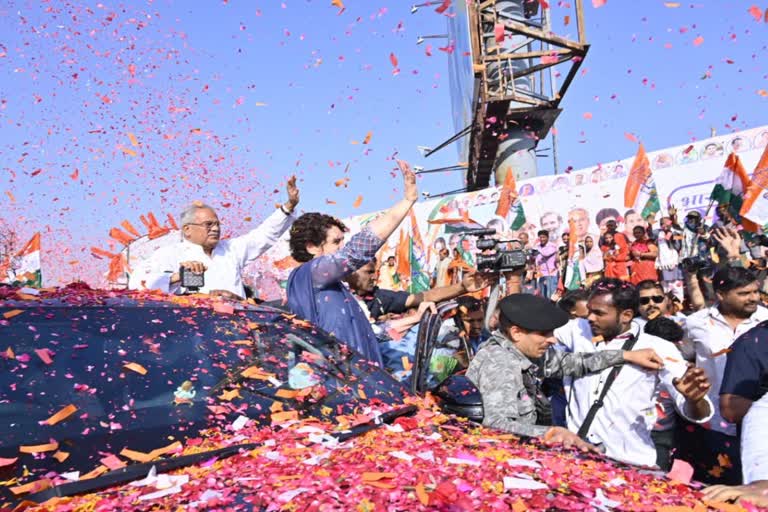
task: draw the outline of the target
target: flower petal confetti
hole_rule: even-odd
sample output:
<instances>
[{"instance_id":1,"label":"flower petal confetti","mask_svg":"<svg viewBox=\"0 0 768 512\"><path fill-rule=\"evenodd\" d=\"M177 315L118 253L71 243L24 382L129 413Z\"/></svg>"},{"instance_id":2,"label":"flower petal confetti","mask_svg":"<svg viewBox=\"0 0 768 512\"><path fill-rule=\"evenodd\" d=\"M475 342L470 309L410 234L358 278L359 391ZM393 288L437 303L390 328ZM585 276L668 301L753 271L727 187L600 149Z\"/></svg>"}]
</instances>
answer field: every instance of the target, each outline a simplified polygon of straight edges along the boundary
<instances>
[{"instance_id":1,"label":"flower petal confetti","mask_svg":"<svg viewBox=\"0 0 768 512\"><path fill-rule=\"evenodd\" d=\"M141 365L137 363L131 362L124 364L123 367L137 373L141 375L145 375L148 373L147 372L146 368Z\"/></svg>"},{"instance_id":2,"label":"flower petal confetti","mask_svg":"<svg viewBox=\"0 0 768 512\"><path fill-rule=\"evenodd\" d=\"M279 429L246 425L237 431L238 440L255 443L257 448L222 459L212 459L165 474L152 470L148 476L131 484L83 496L51 499L39 508L46 510L102 509L131 509L137 501L145 501L156 509L174 509L190 502L223 508L247 504L249 509L265 506L286 507L291 510L321 510L327 508L351 510L430 510L442 508L472 510L581 510L596 506L627 510L707 510L697 491L683 483L655 478L653 473L614 465L601 457L511 440L510 436L442 415L423 401L411 401L422 407L414 417L418 427L404 432L380 428L335 445L309 441L314 437L334 432L336 425L312 420L286 423ZM226 429L211 429L195 446L186 448L184 454L205 452L233 442ZM431 457L386 457L390 452L410 453L430 451ZM451 464L449 460L462 460L465 464Z\"/></svg>"},{"instance_id":3,"label":"flower petal confetti","mask_svg":"<svg viewBox=\"0 0 768 512\"><path fill-rule=\"evenodd\" d=\"M77 407L71 404L66 406L50 417L44 422L51 426L65 420L77 411Z\"/></svg>"}]
</instances>

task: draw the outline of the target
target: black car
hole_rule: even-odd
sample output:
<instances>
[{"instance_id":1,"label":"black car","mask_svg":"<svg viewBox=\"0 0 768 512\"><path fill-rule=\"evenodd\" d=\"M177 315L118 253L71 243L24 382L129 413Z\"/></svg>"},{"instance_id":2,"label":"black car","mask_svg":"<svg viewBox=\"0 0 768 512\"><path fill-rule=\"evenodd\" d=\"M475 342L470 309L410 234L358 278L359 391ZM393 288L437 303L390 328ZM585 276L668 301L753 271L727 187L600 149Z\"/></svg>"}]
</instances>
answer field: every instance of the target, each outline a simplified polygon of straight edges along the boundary
<instances>
[{"instance_id":1,"label":"black car","mask_svg":"<svg viewBox=\"0 0 768 512\"><path fill-rule=\"evenodd\" d=\"M0 442L0 481L8 481L25 474L30 481L53 468L59 473L79 472L81 477L95 468L97 472L115 468L115 457L121 454L149 453L198 436L201 429L232 423L239 418L270 426L275 416L314 417L325 421L356 412L369 403L401 404L407 391L391 377L310 324L295 319L278 309L241 303L234 304L187 297L158 297L76 290L21 300L11 292L9 299L0 301ZM0 504L20 498L7 486L0 486Z\"/></svg>"},{"instance_id":2,"label":"black car","mask_svg":"<svg viewBox=\"0 0 768 512\"><path fill-rule=\"evenodd\" d=\"M637 471L590 455L544 446L538 441L520 443L515 436L487 429L432 408L429 400L407 397L408 391L390 376L318 329L275 308L190 297L166 297L74 289L28 297L0 288L0 512L16 505L39 504L46 510L177 510L181 509L276 510L287 507L297 510L524 510L582 510L595 505L598 491L607 493L622 510L655 509L661 504L698 505L698 497L688 487L664 483L654 473ZM479 394L460 372L446 378L429 364L451 331L452 302L421 321L411 392L434 391L444 409L477 420L483 418ZM628 481L645 492L623 492Z\"/></svg>"}]
</instances>

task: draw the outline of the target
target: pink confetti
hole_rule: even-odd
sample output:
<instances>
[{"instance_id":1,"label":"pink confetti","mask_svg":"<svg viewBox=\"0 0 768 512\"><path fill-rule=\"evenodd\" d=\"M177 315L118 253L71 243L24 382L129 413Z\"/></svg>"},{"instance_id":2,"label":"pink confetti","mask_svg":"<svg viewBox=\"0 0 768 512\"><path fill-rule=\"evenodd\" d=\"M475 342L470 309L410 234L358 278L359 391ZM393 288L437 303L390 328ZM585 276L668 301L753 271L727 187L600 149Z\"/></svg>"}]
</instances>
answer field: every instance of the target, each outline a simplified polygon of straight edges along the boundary
<instances>
[{"instance_id":1,"label":"pink confetti","mask_svg":"<svg viewBox=\"0 0 768 512\"><path fill-rule=\"evenodd\" d=\"M54 362L53 361L51 357L51 354L49 350L45 348L41 349L35 349L35 352L38 356L45 364L50 365Z\"/></svg>"},{"instance_id":2,"label":"pink confetti","mask_svg":"<svg viewBox=\"0 0 768 512\"><path fill-rule=\"evenodd\" d=\"M752 5L749 9L748 11L751 16L758 22L762 21L763 17L763 13L762 9L755 5ZM768 15L768 9L765 14Z\"/></svg>"},{"instance_id":3,"label":"pink confetti","mask_svg":"<svg viewBox=\"0 0 768 512\"><path fill-rule=\"evenodd\" d=\"M102 464L111 470L116 470L122 468L127 465L115 455L111 454L105 457L100 460L101 464Z\"/></svg>"},{"instance_id":4,"label":"pink confetti","mask_svg":"<svg viewBox=\"0 0 768 512\"><path fill-rule=\"evenodd\" d=\"M688 463L679 459L675 459L671 469L667 476L670 480L674 480L684 484L688 484L690 483L694 473L693 467Z\"/></svg>"},{"instance_id":5,"label":"pink confetti","mask_svg":"<svg viewBox=\"0 0 768 512\"><path fill-rule=\"evenodd\" d=\"M496 43L502 43L505 39L505 28L503 24L497 23L494 27L494 34Z\"/></svg>"}]
</instances>

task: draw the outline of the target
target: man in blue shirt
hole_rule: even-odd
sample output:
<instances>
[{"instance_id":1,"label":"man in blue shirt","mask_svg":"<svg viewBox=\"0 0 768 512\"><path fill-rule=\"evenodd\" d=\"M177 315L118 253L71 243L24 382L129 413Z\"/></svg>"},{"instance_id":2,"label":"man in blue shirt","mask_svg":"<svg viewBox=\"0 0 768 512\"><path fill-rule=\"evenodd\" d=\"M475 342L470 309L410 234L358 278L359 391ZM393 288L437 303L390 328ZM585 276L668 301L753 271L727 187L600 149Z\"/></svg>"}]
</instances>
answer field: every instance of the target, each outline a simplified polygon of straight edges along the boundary
<instances>
[{"instance_id":1,"label":"man in blue shirt","mask_svg":"<svg viewBox=\"0 0 768 512\"><path fill-rule=\"evenodd\" d=\"M378 250L400 224L418 198L415 174L407 162L397 161L404 178L404 198L383 214L369 223L363 230L352 237L346 245L342 246L347 228L339 219L319 213L308 213L301 216L291 227L289 243L292 257L303 264L291 272L287 285L287 305L292 312L333 335L348 346L362 354L366 359L383 366L377 340L367 316L343 282L343 278L366 264L374 258Z\"/></svg>"}]
</instances>

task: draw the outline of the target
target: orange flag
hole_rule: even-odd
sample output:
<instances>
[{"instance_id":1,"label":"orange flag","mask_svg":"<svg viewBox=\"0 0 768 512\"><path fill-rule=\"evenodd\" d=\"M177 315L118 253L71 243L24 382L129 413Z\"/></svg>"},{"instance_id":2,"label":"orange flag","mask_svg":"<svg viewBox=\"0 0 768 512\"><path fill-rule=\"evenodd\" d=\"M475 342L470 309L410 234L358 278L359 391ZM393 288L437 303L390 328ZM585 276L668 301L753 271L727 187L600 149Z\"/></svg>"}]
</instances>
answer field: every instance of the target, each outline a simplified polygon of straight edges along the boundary
<instances>
[{"instance_id":1,"label":"orange flag","mask_svg":"<svg viewBox=\"0 0 768 512\"><path fill-rule=\"evenodd\" d=\"M397 264L397 273L400 278L402 284L407 284L411 276L410 255L410 238L403 228L400 229L400 238L396 252Z\"/></svg>"},{"instance_id":2,"label":"orange flag","mask_svg":"<svg viewBox=\"0 0 768 512\"><path fill-rule=\"evenodd\" d=\"M768 191L768 147L767 145L752 175L751 183L745 194L744 200L739 213L742 217L754 222L759 225L764 225L768 224L768 201L765 196Z\"/></svg>"},{"instance_id":3,"label":"orange flag","mask_svg":"<svg viewBox=\"0 0 768 512\"><path fill-rule=\"evenodd\" d=\"M496 211L496 215L506 219L512 204L513 195L517 189L514 176L514 172L509 168L505 177L499 198Z\"/></svg>"}]
</instances>

